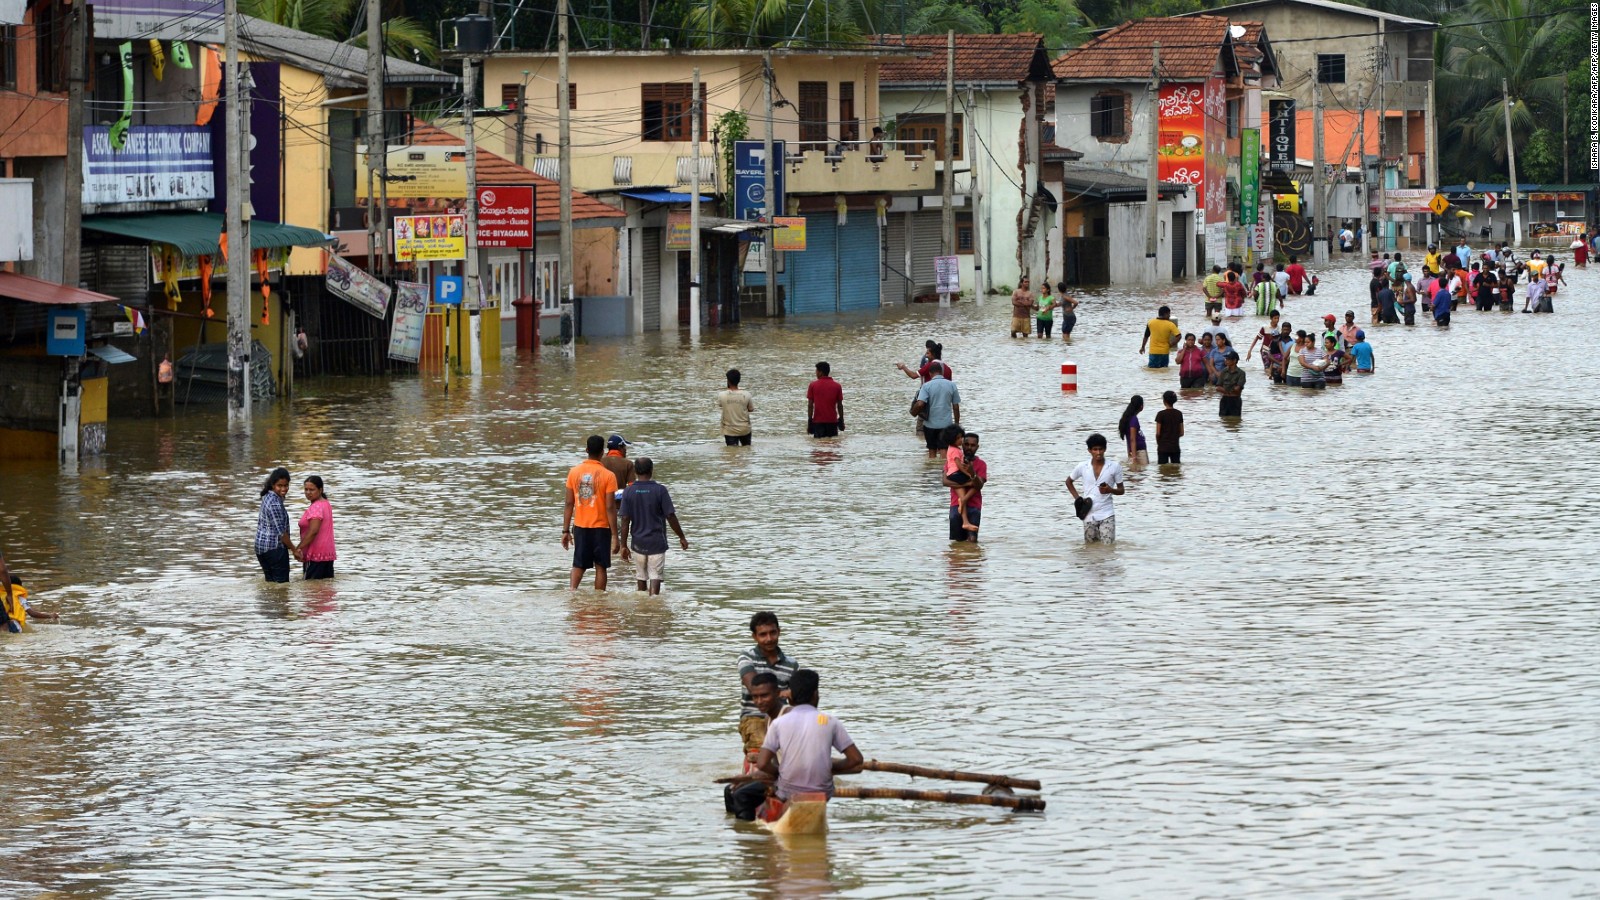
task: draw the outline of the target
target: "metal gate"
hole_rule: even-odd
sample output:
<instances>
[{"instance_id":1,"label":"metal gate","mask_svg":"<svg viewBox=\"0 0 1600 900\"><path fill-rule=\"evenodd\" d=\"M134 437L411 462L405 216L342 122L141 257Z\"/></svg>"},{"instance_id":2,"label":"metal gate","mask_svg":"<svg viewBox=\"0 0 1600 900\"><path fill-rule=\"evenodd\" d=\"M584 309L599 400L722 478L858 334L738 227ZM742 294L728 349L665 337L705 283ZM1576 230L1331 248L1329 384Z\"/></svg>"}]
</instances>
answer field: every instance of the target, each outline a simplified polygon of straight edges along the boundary
<instances>
[{"instance_id":1,"label":"metal gate","mask_svg":"<svg viewBox=\"0 0 1600 900\"><path fill-rule=\"evenodd\" d=\"M661 228L645 228L642 232L643 277L642 281L643 299L643 331L661 331L661 315L662 305L660 281Z\"/></svg>"},{"instance_id":2,"label":"metal gate","mask_svg":"<svg viewBox=\"0 0 1600 900\"><path fill-rule=\"evenodd\" d=\"M907 303L909 298L906 257L906 249L908 245L909 213L890 214L886 222L882 243L883 249L880 264L880 302L886 305Z\"/></svg>"}]
</instances>

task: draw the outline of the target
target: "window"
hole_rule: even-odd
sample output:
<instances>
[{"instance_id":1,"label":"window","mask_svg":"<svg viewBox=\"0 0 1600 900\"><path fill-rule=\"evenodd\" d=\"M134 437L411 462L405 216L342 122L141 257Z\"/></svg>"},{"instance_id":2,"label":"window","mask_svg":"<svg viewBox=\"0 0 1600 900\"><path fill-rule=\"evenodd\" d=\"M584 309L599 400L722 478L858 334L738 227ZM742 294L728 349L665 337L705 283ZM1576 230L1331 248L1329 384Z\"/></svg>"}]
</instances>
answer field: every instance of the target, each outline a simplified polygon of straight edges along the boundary
<instances>
[{"instance_id":1,"label":"window","mask_svg":"<svg viewBox=\"0 0 1600 900\"><path fill-rule=\"evenodd\" d=\"M860 140L860 131L854 105L854 82L841 82L839 86L839 112L841 123L840 137L844 141L855 141Z\"/></svg>"},{"instance_id":2,"label":"window","mask_svg":"<svg viewBox=\"0 0 1600 900\"><path fill-rule=\"evenodd\" d=\"M577 87L576 83L568 81L568 106L569 110L575 110L578 108L577 99ZM559 111L559 86L553 92L553 97L552 101L556 106ZM705 129L702 123L702 131Z\"/></svg>"},{"instance_id":3,"label":"window","mask_svg":"<svg viewBox=\"0 0 1600 900\"><path fill-rule=\"evenodd\" d=\"M686 142L692 137L692 123L690 118L692 95L691 85L682 83L641 84L642 139L646 141L667 141ZM702 83L700 101L700 128L702 136L707 135L705 105L705 85Z\"/></svg>"},{"instance_id":4,"label":"window","mask_svg":"<svg viewBox=\"0 0 1600 900\"><path fill-rule=\"evenodd\" d=\"M799 136L802 151L824 149L829 138L828 95L828 86L826 82L815 82L801 81L799 85Z\"/></svg>"},{"instance_id":5,"label":"window","mask_svg":"<svg viewBox=\"0 0 1600 900\"><path fill-rule=\"evenodd\" d=\"M16 35L14 26L8 25L0 25L0 89L9 89L14 90L16 86L16 51L15 47Z\"/></svg>"},{"instance_id":6,"label":"window","mask_svg":"<svg viewBox=\"0 0 1600 900\"><path fill-rule=\"evenodd\" d=\"M1346 82L1345 59L1345 54L1317 54L1317 79L1319 83L1328 84L1341 84Z\"/></svg>"},{"instance_id":7,"label":"window","mask_svg":"<svg viewBox=\"0 0 1600 900\"><path fill-rule=\"evenodd\" d=\"M1091 135L1102 140L1126 140L1128 136L1127 131L1127 111L1130 94L1118 91L1099 93L1090 99L1090 119Z\"/></svg>"},{"instance_id":8,"label":"window","mask_svg":"<svg viewBox=\"0 0 1600 900\"><path fill-rule=\"evenodd\" d=\"M1240 100L1236 99L1226 100L1226 136L1231 139L1240 137Z\"/></svg>"},{"instance_id":9,"label":"window","mask_svg":"<svg viewBox=\"0 0 1600 900\"><path fill-rule=\"evenodd\" d=\"M972 212L957 212L955 217L956 233L956 253L963 255L969 255L974 252L975 238Z\"/></svg>"},{"instance_id":10,"label":"window","mask_svg":"<svg viewBox=\"0 0 1600 900\"><path fill-rule=\"evenodd\" d=\"M515 111L517 107L518 96L520 85L515 83L502 84L500 89L501 99L501 105L510 110Z\"/></svg>"},{"instance_id":11,"label":"window","mask_svg":"<svg viewBox=\"0 0 1600 900\"><path fill-rule=\"evenodd\" d=\"M34 10L37 86L38 91L63 92L67 90L66 66L69 17L64 8L57 1L35 3Z\"/></svg>"},{"instance_id":12,"label":"window","mask_svg":"<svg viewBox=\"0 0 1600 900\"><path fill-rule=\"evenodd\" d=\"M900 115L896 134L898 145L909 157L928 156L942 160L945 149L944 114L920 114L916 115ZM954 158L963 159L963 116L957 113L954 117L955 130L953 137Z\"/></svg>"}]
</instances>

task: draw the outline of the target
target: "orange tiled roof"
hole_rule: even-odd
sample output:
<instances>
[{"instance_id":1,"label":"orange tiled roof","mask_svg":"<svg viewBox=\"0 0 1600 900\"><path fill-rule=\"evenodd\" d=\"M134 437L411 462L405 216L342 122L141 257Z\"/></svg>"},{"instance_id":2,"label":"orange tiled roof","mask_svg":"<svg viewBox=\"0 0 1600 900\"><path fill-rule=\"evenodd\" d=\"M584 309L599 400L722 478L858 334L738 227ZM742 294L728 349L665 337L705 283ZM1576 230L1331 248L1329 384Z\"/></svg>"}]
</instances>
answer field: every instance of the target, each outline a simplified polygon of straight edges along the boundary
<instances>
[{"instance_id":1,"label":"orange tiled roof","mask_svg":"<svg viewBox=\"0 0 1600 900\"><path fill-rule=\"evenodd\" d=\"M1221 16L1199 15L1182 18L1146 18L1125 23L1064 54L1053 63L1054 74L1060 80L1147 79L1151 76L1152 46L1158 41L1161 45L1161 69L1164 79L1195 79L1208 77L1218 70L1223 53L1231 54L1230 21Z\"/></svg>"},{"instance_id":2,"label":"orange tiled roof","mask_svg":"<svg viewBox=\"0 0 1600 900\"><path fill-rule=\"evenodd\" d=\"M954 81L959 82L996 82L1013 83L1029 80L1030 72L1041 79L1048 77L1041 36L1033 33L1013 34L956 34ZM874 42L895 46L903 44L918 55L887 58L881 61L878 68L880 85L943 83L946 77L947 57L947 37L943 35L877 35ZM1035 68L1036 53L1044 65Z\"/></svg>"},{"instance_id":3,"label":"orange tiled roof","mask_svg":"<svg viewBox=\"0 0 1600 900\"><path fill-rule=\"evenodd\" d=\"M534 185L536 189L536 210L537 222L559 222L560 185L481 147L476 148L477 177L479 184L510 185ZM571 194L572 218L576 220L625 217L626 213L622 210L600 201L585 193L574 190ZM413 145L458 146L464 145L464 139L427 123L413 122L410 140Z\"/></svg>"}]
</instances>

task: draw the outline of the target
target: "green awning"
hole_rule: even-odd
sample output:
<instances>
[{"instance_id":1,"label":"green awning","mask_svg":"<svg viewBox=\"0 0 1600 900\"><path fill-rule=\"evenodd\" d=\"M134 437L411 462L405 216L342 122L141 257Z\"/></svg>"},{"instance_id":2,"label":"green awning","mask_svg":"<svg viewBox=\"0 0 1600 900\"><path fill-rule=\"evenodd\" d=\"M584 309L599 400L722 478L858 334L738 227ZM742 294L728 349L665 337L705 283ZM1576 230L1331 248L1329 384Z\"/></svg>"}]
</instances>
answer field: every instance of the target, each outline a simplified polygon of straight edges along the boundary
<instances>
[{"instance_id":1,"label":"green awning","mask_svg":"<svg viewBox=\"0 0 1600 900\"><path fill-rule=\"evenodd\" d=\"M173 212L146 214L85 216L82 228L144 241L171 244L188 257L219 254L219 242L225 222L223 214L195 212ZM271 249L285 247L320 247L329 244L329 237L314 229L257 219L251 221L251 249Z\"/></svg>"}]
</instances>

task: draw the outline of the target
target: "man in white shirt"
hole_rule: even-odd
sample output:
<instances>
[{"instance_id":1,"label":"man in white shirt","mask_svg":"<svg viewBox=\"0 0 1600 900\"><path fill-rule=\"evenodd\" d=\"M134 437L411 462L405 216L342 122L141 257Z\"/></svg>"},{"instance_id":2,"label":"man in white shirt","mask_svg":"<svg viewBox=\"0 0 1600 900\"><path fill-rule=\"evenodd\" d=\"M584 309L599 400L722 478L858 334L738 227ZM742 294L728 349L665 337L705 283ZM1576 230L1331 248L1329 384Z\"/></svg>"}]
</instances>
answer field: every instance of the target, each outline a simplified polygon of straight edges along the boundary
<instances>
[{"instance_id":1,"label":"man in white shirt","mask_svg":"<svg viewBox=\"0 0 1600 900\"><path fill-rule=\"evenodd\" d=\"M799 794L812 793L833 794L833 775L858 772L863 764L863 756L841 723L832 716L817 710L819 678L814 670L802 669L795 672L789 683L791 710L769 723L766 736L755 762L755 768L776 777L775 795L781 801L787 801ZM835 759L831 754L836 749L844 754L844 759Z\"/></svg>"},{"instance_id":2,"label":"man in white shirt","mask_svg":"<svg viewBox=\"0 0 1600 900\"><path fill-rule=\"evenodd\" d=\"M1084 538L1086 543L1115 543L1115 527L1113 497L1124 495L1123 472L1118 462L1106 458L1107 441L1103 435L1096 433L1089 436L1086 443L1090 454L1090 459L1078 465L1065 483L1075 500L1086 498L1093 504L1084 519ZM1074 482L1079 482L1085 487L1082 495Z\"/></svg>"},{"instance_id":3,"label":"man in white shirt","mask_svg":"<svg viewBox=\"0 0 1600 900\"><path fill-rule=\"evenodd\" d=\"M755 409L750 395L739 387L742 376L738 369L731 369L726 372L727 388L717 394L716 402L721 411L722 432L727 446L747 446L751 444L752 429L750 414Z\"/></svg>"}]
</instances>

